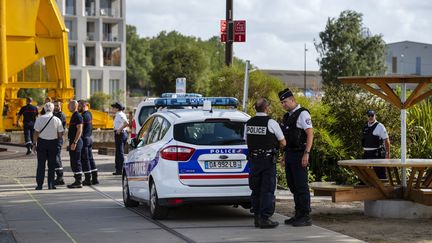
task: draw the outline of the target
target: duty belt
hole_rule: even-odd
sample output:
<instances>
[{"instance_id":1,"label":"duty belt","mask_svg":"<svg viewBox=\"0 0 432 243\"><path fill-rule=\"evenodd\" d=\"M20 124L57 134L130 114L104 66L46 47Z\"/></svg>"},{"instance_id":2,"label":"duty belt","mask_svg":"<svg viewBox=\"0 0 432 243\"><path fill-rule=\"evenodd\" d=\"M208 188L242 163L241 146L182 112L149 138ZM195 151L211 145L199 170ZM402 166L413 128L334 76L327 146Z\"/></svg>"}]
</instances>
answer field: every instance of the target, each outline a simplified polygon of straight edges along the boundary
<instances>
[{"instance_id":1,"label":"duty belt","mask_svg":"<svg viewBox=\"0 0 432 243\"><path fill-rule=\"evenodd\" d=\"M273 149L258 149L254 150L250 150L249 152L249 155L253 157L264 157L273 156L275 154L275 150Z\"/></svg>"}]
</instances>

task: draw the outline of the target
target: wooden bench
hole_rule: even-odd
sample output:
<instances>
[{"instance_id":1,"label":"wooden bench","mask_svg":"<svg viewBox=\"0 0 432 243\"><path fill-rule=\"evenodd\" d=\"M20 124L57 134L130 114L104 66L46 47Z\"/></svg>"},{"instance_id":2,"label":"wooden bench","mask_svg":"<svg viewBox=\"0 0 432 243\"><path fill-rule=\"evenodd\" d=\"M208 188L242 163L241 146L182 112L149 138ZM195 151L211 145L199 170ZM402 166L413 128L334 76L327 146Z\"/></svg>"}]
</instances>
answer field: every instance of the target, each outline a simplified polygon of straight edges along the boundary
<instances>
[{"instance_id":1,"label":"wooden bench","mask_svg":"<svg viewBox=\"0 0 432 243\"><path fill-rule=\"evenodd\" d=\"M374 200L378 200L386 198L379 190L373 187L365 186L340 185L334 184L336 183L326 182L316 182L311 184L310 186L314 192L314 196L332 196L332 202L350 202L355 201Z\"/></svg>"}]
</instances>

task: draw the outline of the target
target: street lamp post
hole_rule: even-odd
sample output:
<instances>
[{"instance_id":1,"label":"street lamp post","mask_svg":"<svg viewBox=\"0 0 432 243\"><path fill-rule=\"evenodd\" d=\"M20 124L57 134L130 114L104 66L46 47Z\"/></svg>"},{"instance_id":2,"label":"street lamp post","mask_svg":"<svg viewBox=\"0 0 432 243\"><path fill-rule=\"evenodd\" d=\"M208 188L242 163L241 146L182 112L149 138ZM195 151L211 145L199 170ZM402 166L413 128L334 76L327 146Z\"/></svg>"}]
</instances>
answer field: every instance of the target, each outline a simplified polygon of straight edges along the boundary
<instances>
[{"instance_id":1,"label":"street lamp post","mask_svg":"<svg viewBox=\"0 0 432 243\"><path fill-rule=\"evenodd\" d=\"M308 50L306 47L306 42L304 45L304 95L306 98L306 91L307 87L306 78L306 53Z\"/></svg>"}]
</instances>

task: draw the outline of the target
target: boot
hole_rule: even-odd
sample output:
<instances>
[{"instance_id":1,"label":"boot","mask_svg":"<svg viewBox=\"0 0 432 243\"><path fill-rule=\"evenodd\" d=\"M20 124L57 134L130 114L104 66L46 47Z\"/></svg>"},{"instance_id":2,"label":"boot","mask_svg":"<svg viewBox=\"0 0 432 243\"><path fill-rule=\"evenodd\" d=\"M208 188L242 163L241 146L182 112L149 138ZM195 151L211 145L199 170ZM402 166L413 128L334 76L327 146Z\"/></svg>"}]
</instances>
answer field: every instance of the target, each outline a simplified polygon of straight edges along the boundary
<instances>
[{"instance_id":1,"label":"boot","mask_svg":"<svg viewBox=\"0 0 432 243\"><path fill-rule=\"evenodd\" d=\"M32 153L31 148L32 150L32 144L28 144L26 145L27 149L26 155L28 155Z\"/></svg>"},{"instance_id":2,"label":"boot","mask_svg":"<svg viewBox=\"0 0 432 243\"><path fill-rule=\"evenodd\" d=\"M290 218L285 220L284 223L288 225L293 224L298 217L299 219L299 213L296 211L294 216Z\"/></svg>"},{"instance_id":3,"label":"boot","mask_svg":"<svg viewBox=\"0 0 432 243\"><path fill-rule=\"evenodd\" d=\"M294 227L299 227L310 226L312 225L312 221L309 215L310 214L305 214L305 215L300 217L295 220L292 224Z\"/></svg>"},{"instance_id":4,"label":"boot","mask_svg":"<svg viewBox=\"0 0 432 243\"><path fill-rule=\"evenodd\" d=\"M69 185L67 185L67 187L72 189L75 188L82 188L82 182L81 184L82 176L81 174L78 174L74 176L75 178L75 182Z\"/></svg>"},{"instance_id":5,"label":"boot","mask_svg":"<svg viewBox=\"0 0 432 243\"><path fill-rule=\"evenodd\" d=\"M278 222L270 220L271 219L262 219L262 217L259 221L259 226L261 229L270 228L274 228L278 226L279 224Z\"/></svg>"},{"instance_id":6,"label":"boot","mask_svg":"<svg viewBox=\"0 0 432 243\"><path fill-rule=\"evenodd\" d=\"M65 183L63 179L63 176L57 176L57 178L54 182L55 185L65 185Z\"/></svg>"},{"instance_id":7,"label":"boot","mask_svg":"<svg viewBox=\"0 0 432 243\"><path fill-rule=\"evenodd\" d=\"M255 227L259 227L260 225L259 226L259 221L260 219L258 215L254 215L254 225Z\"/></svg>"},{"instance_id":8,"label":"boot","mask_svg":"<svg viewBox=\"0 0 432 243\"><path fill-rule=\"evenodd\" d=\"M90 173L86 173L84 174L85 178L85 179L82 183L83 186L90 186L92 184L91 181L91 175Z\"/></svg>"},{"instance_id":9,"label":"boot","mask_svg":"<svg viewBox=\"0 0 432 243\"><path fill-rule=\"evenodd\" d=\"M99 184L98 177L98 172L96 171L92 171L94 172L91 172L92 179L91 181L92 185L94 185Z\"/></svg>"}]
</instances>

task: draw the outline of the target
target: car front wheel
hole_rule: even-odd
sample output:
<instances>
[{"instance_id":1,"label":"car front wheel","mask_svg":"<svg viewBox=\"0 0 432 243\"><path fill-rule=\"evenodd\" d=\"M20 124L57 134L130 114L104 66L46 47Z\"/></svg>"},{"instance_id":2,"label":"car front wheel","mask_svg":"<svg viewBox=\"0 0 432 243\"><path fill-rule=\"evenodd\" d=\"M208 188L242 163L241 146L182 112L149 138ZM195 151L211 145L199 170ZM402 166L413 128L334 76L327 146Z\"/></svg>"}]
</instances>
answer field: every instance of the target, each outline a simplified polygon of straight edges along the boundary
<instances>
[{"instance_id":1,"label":"car front wheel","mask_svg":"<svg viewBox=\"0 0 432 243\"><path fill-rule=\"evenodd\" d=\"M151 217L154 219L162 219L166 218L168 213L168 209L159 205L159 201L155 183L153 182L150 187L150 209Z\"/></svg>"}]
</instances>

